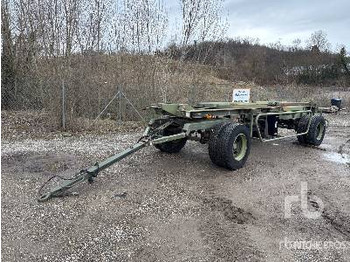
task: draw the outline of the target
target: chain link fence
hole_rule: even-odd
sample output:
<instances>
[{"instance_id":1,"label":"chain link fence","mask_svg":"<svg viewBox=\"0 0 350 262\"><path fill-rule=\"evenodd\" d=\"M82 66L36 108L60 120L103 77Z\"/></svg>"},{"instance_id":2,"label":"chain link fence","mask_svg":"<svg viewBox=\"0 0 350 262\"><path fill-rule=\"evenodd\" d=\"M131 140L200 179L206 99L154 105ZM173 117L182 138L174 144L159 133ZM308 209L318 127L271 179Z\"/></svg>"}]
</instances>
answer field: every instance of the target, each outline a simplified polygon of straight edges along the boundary
<instances>
[{"instance_id":1,"label":"chain link fence","mask_svg":"<svg viewBox=\"0 0 350 262\"><path fill-rule=\"evenodd\" d=\"M11 111L38 111L45 112L50 115L48 120L55 129L74 129L86 120L92 122L96 119L110 119L114 121L141 121L146 120L152 116L148 110L143 110L151 104L159 102L169 102L192 103L205 100L230 101L232 85L216 78L210 68L177 61L172 61L152 56L134 56L126 55L122 58L117 56L106 56L102 55L93 57L72 57L68 63L58 64L58 60L40 61L31 70L18 73L13 77L2 77L2 110Z\"/></svg>"}]
</instances>

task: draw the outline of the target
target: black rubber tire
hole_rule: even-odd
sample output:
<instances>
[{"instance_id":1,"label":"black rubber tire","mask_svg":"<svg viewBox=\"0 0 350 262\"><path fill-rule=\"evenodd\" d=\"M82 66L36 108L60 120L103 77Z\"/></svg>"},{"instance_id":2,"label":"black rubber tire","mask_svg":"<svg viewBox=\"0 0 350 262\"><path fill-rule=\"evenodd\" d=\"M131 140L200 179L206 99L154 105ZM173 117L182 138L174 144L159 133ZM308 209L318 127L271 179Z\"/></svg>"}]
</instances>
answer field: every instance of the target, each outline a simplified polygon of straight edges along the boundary
<instances>
[{"instance_id":1,"label":"black rubber tire","mask_svg":"<svg viewBox=\"0 0 350 262\"><path fill-rule=\"evenodd\" d=\"M216 154L215 155L213 163L219 166L226 168L230 170L235 170L243 167L250 153L251 141L248 127L244 125L236 123L230 123L226 125L223 125L220 131L216 140L216 146L212 154ZM233 154L233 145L236 140L239 136L243 136L246 142L246 148L243 155L241 159L237 160Z\"/></svg>"},{"instance_id":2,"label":"black rubber tire","mask_svg":"<svg viewBox=\"0 0 350 262\"><path fill-rule=\"evenodd\" d=\"M176 140L154 145L156 148L163 152L170 153L178 153L185 145L187 141L187 138L183 138L183 139ZM169 127L164 130L162 134L163 135L165 136L177 134L181 132L181 128L169 126Z\"/></svg>"},{"instance_id":3,"label":"black rubber tire","mask_svg":"<svg viewBox=\"0 0 350 262\"><path fill-rule=\"evenodd\" d=\"M315 146L319 146L322 142L324 138L326 130L326 122L323 116L319 115L314 115L311 119L311 121L309 131L307 135L307 143ZM319 127L321 127L321 130L319 130Z\"/></svg>"},{"instance_id":4,"label":"black rubber tire","mask_svg":"<svg viewBox=\"0 0 350 262\"><path fill-rule=\"evenodd\" d=\"M306 132L308 125L309 120L309 116L305 116L301 117L298 123L296 130L297 133L302 133ZM297 138L300 144L307 144L307 134L299 136L297 136Z\"/></svg>"},{"instance_id":5,"label":"black rubber tire","mask_svg":"<svg viewBox=\"0 0 350 262\"><path fill-rule=\"evenodd\" d=\"M217 143L220 132L223 130L223 127L231 123L229 122L223 122L216 125L211 129L210 133L210 137L208 145L208 148L209 156L212 162L217 165L220 166L220 160L221 160L218 153L216 152L218 151L217 148L218 147Z\"/></svg>"}]
</instances>

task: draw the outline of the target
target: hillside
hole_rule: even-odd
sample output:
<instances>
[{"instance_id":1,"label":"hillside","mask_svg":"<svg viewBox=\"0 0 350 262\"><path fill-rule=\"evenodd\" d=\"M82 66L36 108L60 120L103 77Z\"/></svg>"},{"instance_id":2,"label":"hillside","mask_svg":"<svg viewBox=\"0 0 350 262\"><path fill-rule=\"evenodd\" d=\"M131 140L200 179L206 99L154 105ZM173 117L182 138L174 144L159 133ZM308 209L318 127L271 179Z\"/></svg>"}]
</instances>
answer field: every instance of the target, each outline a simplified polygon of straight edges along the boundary
<instances>
[{"instance_id":1,"label":"hillside","mask_svg":"<svg viewBox=\"0 0 350 262\"><path fill-rule=\"evenodd\" d=\"M305 48L298 46L284 46L277 44L270 46L260 45L248 39L238 39L234 40L211 42L204 42L184 48L179 48L176 46L169 47L165 52L166 55L178 60L193 61L210 66L214 68L218 77L224 79L231 81L253 81L263 85L280 84L289 84L291 83L309 85L335 85L340 86L349 85L350 81L350 58L346 56L346 52L345 48L341 49L339 53L333 53L328 50L322 50L316 44L310 48Z\"/></svg>"}]
</instances>

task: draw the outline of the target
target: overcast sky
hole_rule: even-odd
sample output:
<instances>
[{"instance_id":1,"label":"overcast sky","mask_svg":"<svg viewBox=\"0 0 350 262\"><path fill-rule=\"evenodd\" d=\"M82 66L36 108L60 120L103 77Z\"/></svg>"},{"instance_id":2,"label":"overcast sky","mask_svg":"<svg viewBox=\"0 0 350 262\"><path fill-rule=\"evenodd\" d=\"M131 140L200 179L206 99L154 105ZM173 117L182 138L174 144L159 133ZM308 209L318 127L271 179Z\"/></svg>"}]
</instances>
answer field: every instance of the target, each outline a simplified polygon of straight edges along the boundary
<instances>
[{"instance_id":1,"label":"overcast sky","mask_svg":"<svg viewBox=\"0 0 350 262\"><path fill-rule=\"evenodd\" d=\"M279 41L284 44L291 44L294 39L299 38L304 42L314 31L321 30L325 31L332 46L332 50L336 49L337 45L342 44L346 45L348 52L350 51L350 0L248 0L226 0L224 3L224 10L228 14L229 28L227 34L228 37L250 37L259 38L261 43L267 44ZM168 4L169 10L170 22L174 24L176 10L179 6L178 1L165 0Z\"/></svg>"}]
</instances>

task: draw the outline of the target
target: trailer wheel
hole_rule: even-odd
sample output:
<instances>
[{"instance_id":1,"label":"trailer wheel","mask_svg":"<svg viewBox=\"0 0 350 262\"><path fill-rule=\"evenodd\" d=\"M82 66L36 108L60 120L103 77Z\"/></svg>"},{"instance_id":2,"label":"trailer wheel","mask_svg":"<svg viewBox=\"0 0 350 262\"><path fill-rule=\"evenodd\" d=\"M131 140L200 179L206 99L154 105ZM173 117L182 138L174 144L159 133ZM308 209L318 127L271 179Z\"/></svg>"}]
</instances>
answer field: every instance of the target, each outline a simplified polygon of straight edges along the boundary
<instances>
[{"instance_id":1,"label":"trailer wheel","mask_svg":"<svg viewBox=\"0 0 350 262\"><path fill-rule=\"evenodd\" d=\"M324 138L326 129L326 123L324 117L320 115L316 115L312 117L311 120L309 131L307 135L307 142L312 145L317 146L319 146L322 142Z\"/></svg>"},{"instance_id":2,"label":"trailer wheel","mask_svg":"<svg viewBox=\"0 0 350 262\"><path fill-rule=\"evenodd\" d=\"M187 138L181 138L183 139L176 140L154 145L156 148L163 152L170 153L178 153L185 145L187 141ZM169 127L164 130L163 129L162 135L165 136L177 134L181 132L181 129L182 128L169 126Z\"/></svg>"},{"instance_id":3,"label":"trailer wheel","mask_svg":"<svg viewBox=\"0 0 350 262\"><path fill-rule=\"evenodd\" d=\"M224 125L218 135L217 141L215 149L217 160L213 163L230 170L235 170L241 168L245 163L247 159L250 152L251 141L249 133L249 128L244 125L239 124L235 123L229 123L231 124Z\"/></svg>"},{"instance_id":4,"label":"trailer wheel","mask_svg":"<svg viewBox=\"0 0 350 262\"><path fill-rule=\"evenodd\" d=\"M215 164L219 166L221 166L224 164L221 164L221 159L219 155L218 144L218 138L223 129L223 127L231 123L229 122L224 122L217 124L211 129L210 133L210 137L208 145L208 150L211 161Z\"/></svg>"},{"instance_id":5,"label":"trailer wheel","mask_svg":"<svg viewBox=\"0 0 350 262\"><path fill-rule=\"evenodd\" d=\"M306 132L308 125L309 120L309 116L305 116L301 117L298 123L296 130L297 133L302 133ZM303 135L297 136L297 138L300 144L307 144L307 134Z\"/></svg>"}]
</instances>

